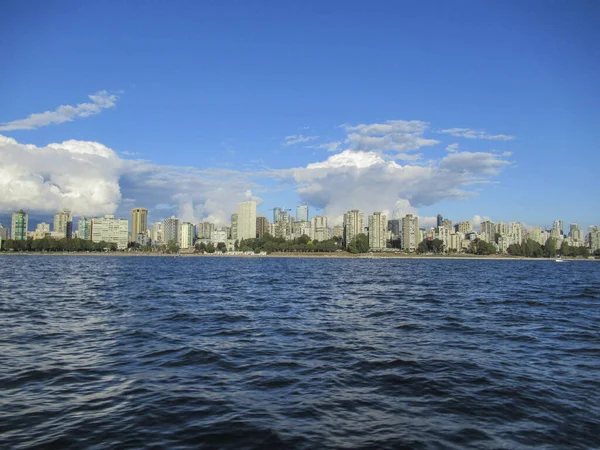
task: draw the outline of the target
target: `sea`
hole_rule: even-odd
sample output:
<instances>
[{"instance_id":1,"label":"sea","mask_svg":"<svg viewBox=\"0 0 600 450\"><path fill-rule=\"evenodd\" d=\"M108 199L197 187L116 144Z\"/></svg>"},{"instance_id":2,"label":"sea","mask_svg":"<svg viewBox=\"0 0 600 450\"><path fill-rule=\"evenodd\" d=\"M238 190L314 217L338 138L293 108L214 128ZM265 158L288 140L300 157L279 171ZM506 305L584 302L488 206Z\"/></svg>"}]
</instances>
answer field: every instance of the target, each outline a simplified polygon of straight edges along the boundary
<instances>
[{"instance_id":1,"label":"sea","mask_svg":"<svg viewBox=\"0 0 600 450\"><path fill-rule=\"evenodd\" d=\"M437 449L600 448L600 262L507 260L226 257L175 257L43 256L0 256L0 449L53 448L134 449Z\"/></svg>"}]
</instances>

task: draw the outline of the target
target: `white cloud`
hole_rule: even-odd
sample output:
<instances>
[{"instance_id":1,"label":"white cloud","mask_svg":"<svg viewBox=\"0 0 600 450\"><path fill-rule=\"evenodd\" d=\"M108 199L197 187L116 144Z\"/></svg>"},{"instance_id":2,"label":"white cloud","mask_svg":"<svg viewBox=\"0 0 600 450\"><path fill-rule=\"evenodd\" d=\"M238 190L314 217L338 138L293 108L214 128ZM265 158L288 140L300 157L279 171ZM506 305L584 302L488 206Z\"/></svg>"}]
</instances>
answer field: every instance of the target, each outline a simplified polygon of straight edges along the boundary
<instances>
[{"instance_id":1,"label":"white cloud","mask_svg":"<svg viewBox=\"0 0 600 450\"><path fill-rule=\"evenodd\" d=\"M510 135L501 134L495 135L489 134L484 131L467 128L452 128L448 129L444 129L439 132L444 133L457 137L462 137L470 139L502 140L507 141L515 139L515 137Z\"/></svg>"},{"instance_id":2,"label":"white cloud","mask_svg":"<svg viewBox=\"0 0 600 450\"><path fill-rule=\"evenodd\" d=\"M439 162L431 161L426 165L401 165L376 152L346 150L320 162L309 164L305 167L279 171L278 176L292 179L298 183L297 192L302 201L324 210L326 214L332 217L338 217L350 209L358 209L368 214L374 211L382 211L393 216L394 211L403 213L416 213L418 207L430 205L445 200L465 199L477 194L468 187L487 181L509 163L497 155L489 153L460 153L448 155Z\"/></svg>"},{"instance_id":3,"label":"white cloud","mask_svg":"<svg viewBox=\"0 0 600 450\"><path fill-rule=\"evenodd\" d=\"M446 148L446 150L450 152L454 152L454 151L458 150L459 146L459 144L457 143L451 143L453 144L449 144Z\"/></svg>"},{"instance_id":4,"label":"white cloud","mask_svg":"<svg viewBox=\"0 0 600 450\"><path fill-rule=\"evenodd\" d=\"M481 223L485 221L491 221L491 218L487 216L475 215L474 215L471 224L475 227L480 227Z\"/></svg>"},{"instance_id":5,"label":"white cloud","mask_svg":"<svg viewBox=\"0 0 600 450\"><path fill-rule=\"evenodd\" d=\"M251 194L256 185L249 180L249 175L243 172L212 169L204 171L189 167L159 166L146 161L122 159L112 150L99 143L73 140L41 147L19 143L13 139L0 135L0 211L10 212L22 208L28 212L50 214L65 208L70 208L75 216L113 214L128 218L132 206L149 207L153 221L175 214L186 220L194 222L207 219L223 225L229 223L231 212L235 211L238 202L251 198L261 200Z\"/></svg>"},{"instance_id":6,"label":"white cloud","mask_svg":"<svg viewBox=\"0 0 600 450\"><path fill-rule=\"evenodd\" d=\"M307 146L307 148L325 149L326 150L330 152L334 152L339 150L341 148L342 142L340 141L332 141L334 142L330 142L321 144L311 145Z\"/></svg>"},{"instance_id":7,"label":"white cloud","mask_svg":"<svg viewBox=\"0 0 600 450\"><path fill-rule=\"evenodd\" d=\"M98 114L104 109L115 107L118 97L105 91L100 91L95 94L87 96L92 100L92 102L77 104L76 106L62 105L53 111L46 111L43 113L32 114L27 118L0 124L0 131L26 130L30 130L53 124L58 124L71 121L76 118L81 117L88 117L92 115Z\"/></svg>"},{"instance_id":8,"label":"white cloud","mask_svg":"<svg viewBox=\"0 0 600 450\"><path fill-rule=\"evenodd\" d=\"M428 126L426 122L415 120L410 121L398 120L390 120L383 123L361 124L353 126L347 125L342 126L348 133L344 141L351 150L357 150L383 152L399 152L404 153L416 150L428 146L433 146L439 144L439 140L428 139L423 136Z\"/></svg>"},{"instance_id":9,"label":"white cloud","mask_svg":"<svg viewBox=\"0 0 600 450\"><path fill-rule=\"evenodd\" d=\"M284 143L283 141L282 146L289 146L296 145L302 143L308 142L314 140L318 138L318 136L307 136L303 135L299 134L301 135L294 135L286 136L284 139Z\"/></svg>"}]
</instances>

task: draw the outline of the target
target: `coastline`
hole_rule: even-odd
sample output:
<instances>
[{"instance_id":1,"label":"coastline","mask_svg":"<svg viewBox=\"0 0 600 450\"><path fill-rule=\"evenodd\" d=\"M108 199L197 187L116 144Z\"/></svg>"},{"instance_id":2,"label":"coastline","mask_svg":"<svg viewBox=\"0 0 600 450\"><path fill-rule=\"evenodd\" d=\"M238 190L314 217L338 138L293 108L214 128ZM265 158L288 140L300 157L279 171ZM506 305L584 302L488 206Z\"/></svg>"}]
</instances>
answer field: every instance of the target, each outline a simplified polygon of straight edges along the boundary
<instances>
[{"instance_id":1,"label":"coastline","mask_svg":"<svg viewBox=\"0 0 600 450\"><path fill-rule=\"evenodd\" d=\"M407 254L380 253L353 254L346 252L325 253L327 252L311 253L275 252L265 255L243 255L237 254L233 255L213 253L214 254L184 253L179 255L159 253L133 252L0 252L0 257L27 256L64 256L79 257L83 256L96 257L152 257L171 258L176 257L191 258L311 258L350 259L410 259L417 260L424 259L447 260L492 260L497 261L501 260L512 261L520 260L535 261L554 261L555 258L542 257L536 258L505 255L429 255ZM586 259L565 257L563 261L600 261L600 259L594 258Z\"/></svg>"}]
</instances>

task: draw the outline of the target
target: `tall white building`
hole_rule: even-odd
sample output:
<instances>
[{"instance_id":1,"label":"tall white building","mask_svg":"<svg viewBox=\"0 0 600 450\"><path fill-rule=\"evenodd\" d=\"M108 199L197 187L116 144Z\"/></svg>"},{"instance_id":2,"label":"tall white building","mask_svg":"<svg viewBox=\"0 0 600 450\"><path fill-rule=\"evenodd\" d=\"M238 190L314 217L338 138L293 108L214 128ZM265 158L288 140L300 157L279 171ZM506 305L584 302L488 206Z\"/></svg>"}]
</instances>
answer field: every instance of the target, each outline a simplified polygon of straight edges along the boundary
<instances>
[{"instance_id":1,"label":"tall white building","mask_svg":"<svg viewBox=\"0 0 600 450\"><path fill-rule=\"evenodd\" d=\"M194 246L195 236L196 233L194 224L187 222L183 222L180 224L179 241L179 245L181 249L186 249L190 248Z\"/></svg>"},{"instance_id":2,"label":"tall white building","mask_svg":"<svg viewBox=\"0 0 600 450\"><path fill-rule=\"evenodd\" d=\"M523 231L521 223L517 222L509 222L509 228L508 237L509 245L516 244L521 244L523 240Z\"/></svg>"},{"instance_id":3,"label":"tall white building","mask_svg":"<svg viewBox=\"0 0 600 450\"><path fill-rule=\"evenodd\" d=\"M197 225L197 234L199 238L210 238L212 232L215 228L215 224L210 222L203 222Z\"/></svg>"},{"instance_id":4,"label":"tall white building","mask_svg":"<svg viewBox=\"0 0 600 450\"><path fill-rule=\"evenodd\" d=\"M300 205L302 206L297 206L296 211L296 221L303 222L308 222L309 213L308 206L306 205Z\"/></svg>"},{"instance_id":5,"label":"tall white building","mask_svg":"<svg viewBox=\"0 0 600 450\"><path fill-rule=\"evenodd\" d=\"M327 216L315 216L311 221L311 226L313 235L312 238L318 241L324 241L330 239L331 237L330 229L328 227Z\"/></svg>"},{"instance_id":6,"label":"tall white building","mask_svg":"<svg viewBox=\"0 0 600 450\"><path fill-rule=\"evenodd\" d=\"M155 222L151 227L151 234L150 232L151 241L157 243L163 243L164 241L164 229L163 222Z\"/></svg>"},{"instance_id":7,"label":"tall white building","mask_svg":"<svg viewBox=\"0 0 600 450\"><path fill-rule=\"evenodd\" d=\"M54 215L54 236L57 238L65 238L72 239L72 218L71 211L65 208L64 210Z\"/></svg>"},{"instance_id":8,"label":"tall white building","mask_svg":"<svg viewBox=\"0 0 600 450\"><path fill-rule=\"evenodd\" d=\"M344 237L343 241L345 246L348 246L357 235L364 232L364 214L357 210L349 210L344 216Z\"/></svg>"},{"instance_id":9,"label":"tall white building","mask_svg":"<svg viewBox=\"0 0 600 450\"><path fill-rule=\"evenodd\" d=\"M418 217L411 214L407 214L402 220L402 235L401 244L402 250L415 251L420 241L420 231L418 227Z\"/></svg>"},{"instance_id":10,"label":"tall white building","mask_svg":"<svg viewBox=\"0 0 600 450\"><path fill-rule=\"evenodd\" d=\"M33 233L33 239L43 239L49 235L50 235L50 224L43 222L37 224L35 231Z\"/></svg>"},{"instance_id":11,"label":"tall white building","mask_svg":"<svg viewBox=\"0 0 600 450\"><path fill-rule=\"evenodd\" d=\"M171 242L179 243L180 223L179 219L174 216L173 217L163 220L163 242L168 245Z\"/></svg>"},{"instance_id":12,"label":"tall white building","mask_svg":"<svg viewBox=\"0 0 600 450\"><path fill-rule=\"evenodd\" d=\"M117 244L117 249L126 249L128 244L129 230L129 221L126 219L120 219L116 218L112 215L107 215L102 218L92 218L92 241L97 243L103 241Z\"/></svg>"},{"instance_id":13,"label":"tall white building","mask_svg":"<svg viewBox=\"0 0 600 450\"><path fill-rule=\"evenodd\" d=\"M375 212L368 218L369 228L369 248L377 250L385 249L387 244L387 237L388 233L387 222L387 217L379 212Z\"/></svg>"},{"instance_id":14,"label":"tall white building","mask_svg":"<svg viewBox=\"0 0 600 450\"><path fill-rule=\"evenodd\" d=\"M245 239L252 239L256 238L256 207L257 205L255 201L247 201L238 204L237 212L238 218L237 238L240 240Z\"/></svg>"}]
</instances>

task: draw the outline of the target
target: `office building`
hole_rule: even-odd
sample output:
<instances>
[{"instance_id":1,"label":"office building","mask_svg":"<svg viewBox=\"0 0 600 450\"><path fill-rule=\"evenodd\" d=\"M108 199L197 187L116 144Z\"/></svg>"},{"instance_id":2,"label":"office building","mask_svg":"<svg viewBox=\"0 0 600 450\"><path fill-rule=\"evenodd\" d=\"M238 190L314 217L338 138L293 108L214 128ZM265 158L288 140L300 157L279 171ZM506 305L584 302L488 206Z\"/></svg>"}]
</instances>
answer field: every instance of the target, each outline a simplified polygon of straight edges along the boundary
<instances>
[{"instance_id":1,"label":"office building","mask_svg":"<svg viewBox=\"0 0 600 450\"><path fill-rule=\"evenodd\" d=\"M65 208L64 210L54 215L54 225L53 236L58 239L64 238L71 239L72 237L72 218L71 211Z\"/></svg>"},{"instance_id":2,"label":"office building","mask_svg":"<svg viewBox=\"0 0 600 450\"><path fill-rule=\"evenodd\" d=\"M148 210L145 208L132 208L132 215L131 232L130 241L135 242L138 234L146 234L148 229L147 219L148 215Z\"/></svg>"},{"instance_id":3,"label":"office building","mask_svg":"<svg viewBox=\"0 0 600 450\"><path fill-rule=\"evenodd\" d=\"M418 225L418 217L414 216L411 214L407 214L402 220L402 233L401 246L402 250L411 251L415 251L420 241L421 234Z\"/></svg>"},{"instance_id":4,"label":"office building","mask_svg":"<svg viewBox=\"0 0 600 450\"><path fill-rule=\"evenodd\" d=\"M256 238L256 201L247 201L238 204L237 213L238 222L237 237L239 240Z\"/></svg>"},{"instance_id":5,"label":"office building","mask_svg":"<svg viewBox=\"0 0 600 450\"><path fill-rule=\"evenodd\" d=\"M437 217L436 226L439 227L443 226L443 216L441 214L437 214Z\"/></svg>"},{"instance_id":6,"label":"office building","mask_svg":"<svg viewBox=\"0 0 600 450\"><path fill-rule=\"evenodd\" d=\"M27 240L28 226L28 215L22 209L12 214L11 233L11 239L16 240Z\"/></svg>"},{"instance_id":7,"label":"office building","mask_svg":"<svg viewBox=\"0 0 600 450\"><path fill-rule=\"evenodd\" d=\"M387 236L388 232L387 223L387 217L379 212L375 212L368 218L369 228L369 232L368 236L369 240L369 248L376 250L381 250L386 248L387 244Z\"/></svg>"},{"instance_id":8,"label":"office building","mask_svg":"<svg viewBox=\"0 0 600 450\"><path fill-rule=\"evenodd\" d=\"M163 243L166 244L175 243L179 244L180 223L179 219L172 215L171 217L163 221Z\"/></svg>"},{"instance_id":9,"label":"office building","mask_svg":"<svg viewBox=\"0 0 600 450\"><path fill-rule=\"evenodd\" d=\"M296 211L296 221L301 222L307 222L309 221L308 216L309 218L309 210L307 205L300 205L302 206L297 206Z\"/></svg>"},{"instance_id":10,"label":"office building","mask_svg":"<svg viewBox=\"0 0 600 450\"><path fill-rule=\"evenodd\" d=\"M117 244L117 248L121 250L126 249L128 245L129 235L129 221L126 219L122 219L116 218L112 215L107 215L102 218L92 218L92 241L98 243L104 241L104 242Z\"/></svg>"}]
</instances>

